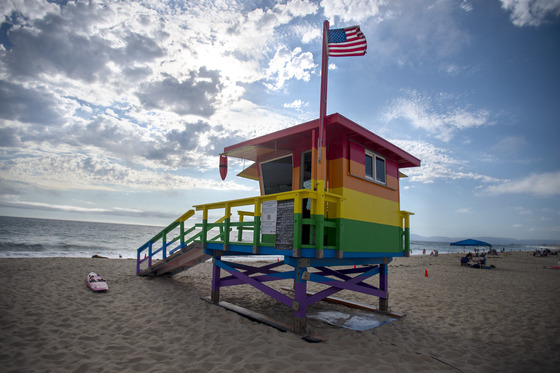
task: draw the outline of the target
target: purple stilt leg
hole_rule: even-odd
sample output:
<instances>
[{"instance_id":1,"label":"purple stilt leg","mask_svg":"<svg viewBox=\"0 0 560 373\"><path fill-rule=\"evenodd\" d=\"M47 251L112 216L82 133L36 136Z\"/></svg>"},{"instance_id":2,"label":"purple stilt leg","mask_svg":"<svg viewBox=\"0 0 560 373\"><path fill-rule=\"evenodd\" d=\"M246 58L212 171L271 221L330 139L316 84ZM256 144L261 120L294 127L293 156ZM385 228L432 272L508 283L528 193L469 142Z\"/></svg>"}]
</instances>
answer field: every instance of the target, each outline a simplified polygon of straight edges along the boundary
<instances>
[{"instance_id":1,"label":"purple stilt leg","mask_svg":"<svg viewBox=\"0 0 560 373\"><path fill-rule=\"evenodd\" d=\"M216 264L216 260L220 260L221 257L214 257L212 261L213 261L213 274L211 288L211 302L216 304L219 303L220 291L220 283L221 269Z\"/></svg>"},{"instance_id":2,"label":"purple stilt leg","mask_svg":"<svg viewBox=\"0 0 560 373\"><path fill-rule=\"evenodd\" d=\"M298 266L295 272L294 283L294 299L292 307L294 310L294 332L297 334L304 334L306 331L306 314L307 300L306 302L307 294L307 281L303 277L306 272L307 268L302 266L301 259L298 263Z\"/></svg>"},{"instance_id":3,"label":"purple stilt leg","mask_svg":"<svg viewBox=\"0 0 560 373\"><path fill-rule=\"evenodd\" d=\"M385 297L379 297L379 307L380 311L388 312L388 295L389 297L388 290L388 268L387 264L380 264L379 283L379 288L385 295Z\"/></svg>"}]
</instances>

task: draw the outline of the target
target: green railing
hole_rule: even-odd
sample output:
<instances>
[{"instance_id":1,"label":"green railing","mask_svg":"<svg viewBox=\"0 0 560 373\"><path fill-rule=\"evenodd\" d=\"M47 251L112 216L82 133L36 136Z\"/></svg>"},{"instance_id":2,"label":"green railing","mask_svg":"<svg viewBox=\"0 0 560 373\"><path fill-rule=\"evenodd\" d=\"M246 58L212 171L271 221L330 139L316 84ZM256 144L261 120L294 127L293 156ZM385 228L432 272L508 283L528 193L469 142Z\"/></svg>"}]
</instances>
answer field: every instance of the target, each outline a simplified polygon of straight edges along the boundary
<instances>
[{"instance_id":1,"label":"green railing","mask_svg":"<svg viewBox=\"0 0 560 373\"><path fill-rule=\"evenodd\" d=\"M402 222L403 246L403 250L405 254L405 256L410 256L410 216L415 214L414 213L407 211L401 210L400 213L400 217Z\"/></svg>"},{"instance_id":2,"label":"green railing","mask_svg":"<svg viewBox=\"0 0 560 373\"><path fill-rule=\"evenodd\" d=\"M225 251L229 250L229 244L252 245L252 254L259 254L259 248L263 246L273 247L275 243L267 241L261 233L261 207L263 202L293 200L294 204L293 212L294 220L293 243L294 256L298 256L299 251L303 248L313 248L321 253L323 249L339 249L343 233L337 218L341 216L341 209L342 197L332 193L302 189L299 190L241 199L198 205L193 206L198 211L202 211L202 223L195 225L201 229L200 241L203 245L209 242L217 242L222 243ZM216 223L208 223L209 212L219 211L219 215L223 214L224 220ZM308 199L310 203L309 217L304 217L304 204ZM217 228L221 231L217 237L209 238L209 232ZM251 239L244 240L244 231L252 231ZM237 221L231 220L235 209L243 209L236 212L239 217ZM233 229L237 229L237 234L234 238L230 233ZM253 217L250 221L244 219L248 217ZM325 235L330 239L325 243ZM254 211L245 211L249 208Z\"/></svg>"}]
</instances>

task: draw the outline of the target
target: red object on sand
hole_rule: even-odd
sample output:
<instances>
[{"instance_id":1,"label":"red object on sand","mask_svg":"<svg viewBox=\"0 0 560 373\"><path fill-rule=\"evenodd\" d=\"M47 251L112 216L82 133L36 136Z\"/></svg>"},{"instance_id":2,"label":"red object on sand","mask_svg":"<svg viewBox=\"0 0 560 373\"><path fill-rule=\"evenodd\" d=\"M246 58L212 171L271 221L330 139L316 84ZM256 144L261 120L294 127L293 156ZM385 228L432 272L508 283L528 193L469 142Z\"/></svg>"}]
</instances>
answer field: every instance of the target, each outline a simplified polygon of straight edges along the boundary
<instances>
[{"instance_id":1,"label":"red object on sand","mask_svg":"<svg viewBox=\"0 0 560 373\"><path fill-rule=\"evenodd\" d=\"M428 274L428 272L426 268L425 270L425 277L429 277Z\"/></svg>"},{"instance_id":2,"label":"red object on sand","mask_svg":"<svg viewBox=\"0 0 560 373\"><path fill-rule=\"evenodd\" d=\"M228 159L226 155L220 155L219 169L222 180L225 180L227 173L227 163Z\"/></svg>"}]
</instances>

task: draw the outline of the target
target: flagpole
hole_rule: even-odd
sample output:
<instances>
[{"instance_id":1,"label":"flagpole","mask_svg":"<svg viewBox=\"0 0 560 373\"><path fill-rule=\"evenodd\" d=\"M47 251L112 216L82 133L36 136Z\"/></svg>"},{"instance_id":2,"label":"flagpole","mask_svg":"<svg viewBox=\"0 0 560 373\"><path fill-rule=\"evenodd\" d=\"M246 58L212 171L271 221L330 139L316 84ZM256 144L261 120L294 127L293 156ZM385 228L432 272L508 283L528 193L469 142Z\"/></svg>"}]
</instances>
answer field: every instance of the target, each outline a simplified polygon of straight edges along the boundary
<instances>
[{"instance_id":1,"label":"flagpole","mask_svg":"<svg viewBox=\"0 0 560 373\"><path fill-rule=\"evenodd\" d=\"M326 165L327 161L326 152L326 127L325 120L326 116L327 98L328 67L328 43L329 21L325 19L323 26L323 35L322 58L321 81L320 106L320 126L318 146L317 182L321 182L324 191L326 179Z\"/></svg>"}]
</instances>

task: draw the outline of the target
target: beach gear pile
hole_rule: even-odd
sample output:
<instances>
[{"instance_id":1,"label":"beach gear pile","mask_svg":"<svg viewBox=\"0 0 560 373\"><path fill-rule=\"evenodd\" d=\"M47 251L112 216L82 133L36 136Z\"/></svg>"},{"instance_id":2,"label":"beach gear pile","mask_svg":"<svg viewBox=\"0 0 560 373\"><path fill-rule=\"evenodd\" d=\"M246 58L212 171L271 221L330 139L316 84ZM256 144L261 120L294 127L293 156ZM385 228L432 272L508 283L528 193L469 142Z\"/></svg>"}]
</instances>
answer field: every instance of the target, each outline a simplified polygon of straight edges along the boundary
<instances>
[{"instance_id":1,"label":"beach gear pile","mask_svg":"<svg viewBox=\"0 0 560 373\"><path fill-rule=\"evenodd\" d=\"M469 252L466 256L461 258L460 260L461 266L467 266L471 268L488 269L495 269L496 267L495 265L491 265L487 266L486 263L486 255L484 252L479 254L477 252L476 256L473 256L473 254Z\"/></svg>"}]
</instances>

